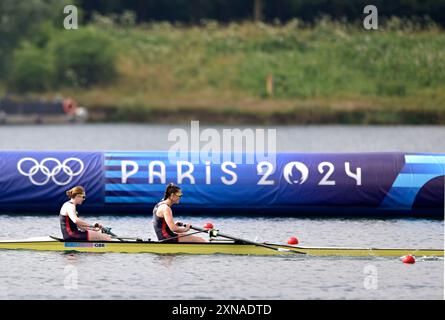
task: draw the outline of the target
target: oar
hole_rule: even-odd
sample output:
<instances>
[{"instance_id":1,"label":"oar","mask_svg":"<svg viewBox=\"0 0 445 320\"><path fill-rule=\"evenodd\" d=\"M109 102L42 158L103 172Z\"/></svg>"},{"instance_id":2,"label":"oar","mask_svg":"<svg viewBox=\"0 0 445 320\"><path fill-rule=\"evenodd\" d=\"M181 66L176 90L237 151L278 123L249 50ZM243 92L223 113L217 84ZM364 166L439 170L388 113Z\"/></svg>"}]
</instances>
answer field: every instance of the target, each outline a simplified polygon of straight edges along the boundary
<instances>
[{"instance_id":1,"label":"oar","mask_svg":"<svg viewBox=\"0 0 445 320\"><path fill-rule=\"evenodd\" d=\"M212 237L220 236L223 237L237 241L242 242L269 249L281 252L289 252L301 254L304 254L304 252L293 250L281 248L276 248L272 246L266 244L248 240L221 233L218 230L214 229L207 229L196 227L190 225L190 229L193 229L202 232L207 233ZM182 224L182 226L186 226L188 225Z\"/></svg>"},{"instance_id":2,"label":"oar","mask_svg":"<svg viewBox=\"0 0 445 320\"><path fill-rule=\"evenodd\" d=\"M194 232L187 234L179 235L174 237L168 238L161 240L158 241L158 243L168 242L169 241L174 240L185 237L199 233L201 232L199 231L195 232Z\"/></svg>"},{"instance_id":3,"label":"oar","mask_svg":"<svg viewBox=\"0 0 445 320\"><path fill-rule=\"evenodd\" d=\"M140 238L134 237L122 237L118 236L112 232L110 227L103 227L102 229L102 233L110 235L111 237L122 241L123 240L129 240L144 241Z\"/></svg>"},{"instance_id":4,"label":"oar","mask_svg":"<svg viewBox=\"0 0 445 320\"><path fill-rule=\"evenodd\" d=\"M143 242L143 239L138 237L125 237L115 236L111 236L109 237L114 238L120 240L134 240L138 242Z\"/></svg>"}]
</instances>

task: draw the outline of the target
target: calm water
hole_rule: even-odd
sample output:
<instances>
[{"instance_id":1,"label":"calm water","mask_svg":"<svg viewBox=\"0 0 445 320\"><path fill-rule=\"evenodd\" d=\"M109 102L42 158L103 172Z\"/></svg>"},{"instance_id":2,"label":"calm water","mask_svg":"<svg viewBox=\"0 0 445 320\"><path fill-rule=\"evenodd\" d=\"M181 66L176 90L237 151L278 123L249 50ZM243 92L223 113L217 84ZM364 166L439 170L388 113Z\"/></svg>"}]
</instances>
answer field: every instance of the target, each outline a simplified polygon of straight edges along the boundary
<instances>
[{"instance_id":1,"label":"calm water","mask_svg":"<svg viewBox=\"0 0 445 320\"><path fill-rule=\"evenodd\" d=\"M415 265L405 265L397 258L374 258L256 257L216 255L209 256L132 254L67 254L52 252L26 252L0 251L0 299L399 299L444 299L444 259L425 260L419 259ZM284 242L289 236L297 236L302 245L327 246L418 247L444 248L444 220L402 219L383 220L377 219L336 219L201 217L190 217L177 217L187 222L199 225L210 220L222 231L250 239ZM311 126L307 127L277 127L277 151L325 152L403 151L416 152L445 152L445 127L392 127ZM127 125L80 125L76 126L0 126L0 150L166 150L171 145L167 139L171 126ZM60 234L57 216L0 216L0 239ZM150 217L122 217L102 216L86 218L90 221L98 220L112 227L116 234L131 236L153 237ZM374 287L364 286L369 282L371 269Z\"/></svg>"},{"instance_id":2,"label":"calm water","mask_svg":"<svg viewBox=\"0 0 445 320\"><path fill-rule=\"evenodd\" d=\"M395 126L391 127L375 126L302 126L296 127L277 126L273 127L258 127L266 129L277 129L277 151L317 152L374 152L383 151L428 152L445 152L445 126ZM101 125L72 125L36 126L0 126L0 150L167 150L173 143L168 141L168 133L175 128L190 130L190 125L174 126L140 125L127 124L111 125L107 124ZM213 126L222 134L222 129L231 127ZM257 127L239 127L240 129L249 128L256 129ZM209 127L204 125L199 128L203 130Z\"/></svg>"},{"instance_id":3,"label":"calm water","mask_svg":"<svg viewBox=\"0 0 445 320\"><path fill-rule=\"evenodd\" d=\"M443 260L419 261L413 265L404 265L399 258L277 257L230 256L224 255L198 256L185 255L169 256L146 254L112 254L17 252L0 251L0 286L2 290L2 298L11 299L31 298L38 299L231 299L443 299ZM316 245L392 247L425 247L438 248L443 246L443 221L415 220L353 220L335 219L326 220L282 218L269 219L259 218L235 218L181 217L186 221L198 224L209 220L222 230L251 239L285 241L289 236L296 235L304 245ZM25 235L59 234L57 217L10 217L0 216L0 234L5 238L16 238ZM113 231L121 235L136 235L144 237L153 237L149 217L102 217L98 220L114 227ZM376 272L376 289L365 289L365 283L370 268ZM70 279L74 272L77 278L76 289Z\"/></svg>"}]
</instances>

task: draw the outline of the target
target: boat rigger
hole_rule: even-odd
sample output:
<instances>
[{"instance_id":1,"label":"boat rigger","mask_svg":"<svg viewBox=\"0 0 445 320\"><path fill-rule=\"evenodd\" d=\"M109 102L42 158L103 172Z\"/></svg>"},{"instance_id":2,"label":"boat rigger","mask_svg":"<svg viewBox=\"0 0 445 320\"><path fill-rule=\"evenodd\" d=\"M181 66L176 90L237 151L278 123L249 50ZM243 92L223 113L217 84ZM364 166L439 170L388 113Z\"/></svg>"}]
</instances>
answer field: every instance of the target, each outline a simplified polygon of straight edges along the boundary
<instances>
[{"instance_id":1,"label":"boat rigger","mask_svg":"<svg viewBox=\"0 0 445 320\"><path fill-rule=\"evenodd\" d=\"M214 254L249 255L294 255L327 256L348 256L363 257L376 256L399 257L407 255L435 257L444 257L444 249L408 249L386 248L363 248L341 247L308 247L269 243L260 243L266 245L264 246L237 241L224 241L216 240L206 243L170 243L150 241L139 241L135 240L129 241L94 242L90 241L66 241L53 237L41 237L19 240L6 240L0 241L0 250L19 250L77 252L113 253L141 253L164 254L199 254L203 255ZM268 248L269 246L277 250Z\"/></svg>"}]
</instances>

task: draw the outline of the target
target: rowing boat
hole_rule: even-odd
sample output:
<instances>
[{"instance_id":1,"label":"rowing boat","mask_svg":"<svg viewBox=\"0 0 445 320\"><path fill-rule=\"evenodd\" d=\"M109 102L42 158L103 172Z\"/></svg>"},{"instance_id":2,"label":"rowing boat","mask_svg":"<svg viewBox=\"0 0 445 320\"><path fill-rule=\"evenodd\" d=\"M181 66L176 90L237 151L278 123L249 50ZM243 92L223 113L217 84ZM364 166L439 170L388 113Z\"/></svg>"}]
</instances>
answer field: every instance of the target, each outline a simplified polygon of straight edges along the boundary
<instances>
[{"instance_id":1,"label":"rowing boat","mask_svg":"<svg viewBox=\"0 0 445 320\"><path fill-rule=\"evenodd\" d=\"M222 254L245 255L276 255L305 254L315 256L384 256L400 257L407 255L444 257L444 253L443 249L399 249L335 247L307 247L268 243L265 244L279 250L272 250L267 247L236 241L227 241L215 240L208 243L170 243L150 241L111 241L107 242L77 241L64 241L55 237L40 237L20 240L4 240L0 241L0 250L21 250L75 252L90 252L105 253L109 252L122 253L142 253L165 254Z\"/></svg>"}]
</instances>

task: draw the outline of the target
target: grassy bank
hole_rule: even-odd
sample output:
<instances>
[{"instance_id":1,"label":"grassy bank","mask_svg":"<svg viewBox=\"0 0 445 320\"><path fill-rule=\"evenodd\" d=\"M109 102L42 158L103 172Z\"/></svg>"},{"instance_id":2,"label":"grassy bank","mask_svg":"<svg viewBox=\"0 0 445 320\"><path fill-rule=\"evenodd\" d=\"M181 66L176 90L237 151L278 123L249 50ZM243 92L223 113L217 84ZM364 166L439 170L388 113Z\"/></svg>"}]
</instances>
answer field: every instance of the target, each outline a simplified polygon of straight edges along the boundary
<instances>
[{"instance_id":1,"label":"grassy bank","mask_svg":"<svg viewBox=\"0 0 445 320\"><path fill-rule=\"evenodd\" d=\"M89 26L112 38L118 54L118 76L109 85L84 88L65 88L57 91L73 97L92 111L93 120L123 121L184 122L193 119L221 123L380 123L384 124L413 123L445 124L445 32L435 26L419 29L414 25L393 19L376 31L366 31L359 26L323 20L314 26L301 26L296 20L285 25L233 24L225 26L209 23L201 27L176 27L169 24L156 24L132 28L98 25ZM273 79L273 93L268 94L265 83L269 74ZM56 92L46 92L47 97Z\"/></svg>"}]
</instances>

